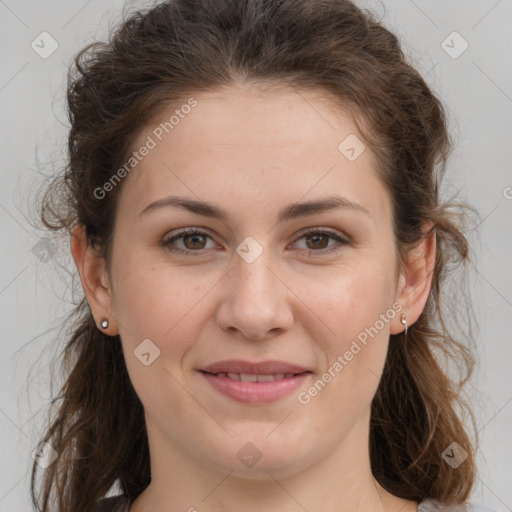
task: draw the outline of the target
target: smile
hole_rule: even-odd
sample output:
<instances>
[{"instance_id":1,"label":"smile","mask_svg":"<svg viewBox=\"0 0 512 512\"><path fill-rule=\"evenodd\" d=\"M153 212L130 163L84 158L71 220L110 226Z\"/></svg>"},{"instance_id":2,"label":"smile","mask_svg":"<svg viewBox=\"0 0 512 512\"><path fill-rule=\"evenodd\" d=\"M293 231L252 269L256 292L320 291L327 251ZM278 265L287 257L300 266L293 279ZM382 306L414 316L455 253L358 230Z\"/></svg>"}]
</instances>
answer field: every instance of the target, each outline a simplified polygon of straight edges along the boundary
<instances>
[{"instance_id":1,"label":"smile","mask_svg":"<svg viewBox=\"0 0 512 512\"><path fill-rule=\"evenodd\" d=\"M291 373L263 374L252 374L227 372L211 373L201 371L200 373L212 389L217 393L232 400L243 403L252 404L263 404L280 401L297 390L312 373L307 371L296 374Z\"/></svg>"},{"instance_id":2,"label":"smile","mask_svg":"<svg viewBox=\"0 0 512 512\"><path fill-rule=\"evenodd\" d=\"M284 379L285 378L291 378L295 375L291 373L284 374L284 373L265 375L252 374L236 373L218 373L214 375L220 377L226 377L232 380L246 382L271 382Z\"/></svg>"}]
</instances>

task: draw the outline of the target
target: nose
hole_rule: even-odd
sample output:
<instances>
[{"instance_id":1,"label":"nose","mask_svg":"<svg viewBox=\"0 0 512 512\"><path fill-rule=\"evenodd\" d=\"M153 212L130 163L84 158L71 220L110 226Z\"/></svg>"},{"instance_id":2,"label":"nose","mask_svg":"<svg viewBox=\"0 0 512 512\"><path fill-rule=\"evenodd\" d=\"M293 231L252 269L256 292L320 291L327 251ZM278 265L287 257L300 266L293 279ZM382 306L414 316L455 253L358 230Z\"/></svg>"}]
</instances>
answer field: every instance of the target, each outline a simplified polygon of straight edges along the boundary
<instances>
[{"instance_id":1,"label":"nose","mask_svg":"<svg viewBox=\"0 0 512 512\"><path fill-rule=\"evenodd\" d=\"M283 333L293 325L294 318L292 308L292 293L274 268L276 267L265 251L254 261L249 263L236 254L234 260L234 266L224 280L224 285L221 303L217 311L217 323L220 328L226 331L241 333L244 338L252 340L262 340Z\"/></svg>"}]
</instances>

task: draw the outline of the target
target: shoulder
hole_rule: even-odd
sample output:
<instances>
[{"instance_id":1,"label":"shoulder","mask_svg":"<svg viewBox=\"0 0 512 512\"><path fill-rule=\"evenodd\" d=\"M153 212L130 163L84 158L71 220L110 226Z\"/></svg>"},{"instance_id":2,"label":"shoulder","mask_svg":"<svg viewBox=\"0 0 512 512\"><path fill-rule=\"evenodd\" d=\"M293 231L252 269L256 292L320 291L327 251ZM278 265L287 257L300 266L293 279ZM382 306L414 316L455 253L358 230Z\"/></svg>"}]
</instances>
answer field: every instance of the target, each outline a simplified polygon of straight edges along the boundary
<instances>
[{"instance_id":1,"label":"shoulder","mask_svg":"<svg viewBox=\"0 0 512 512\"><path fill-rule=\"evenodd\" d=\"M104 498L99 500L96 507L93 512L129 512L130 502L123 494L119 496Z\"/></svg>"},{"instance_id":2,"label":"shoulder","mask_svg":"<svg viewBox=\"0 0 512 512\"><path fill-rule=\"evenodd\" d=\"M420 503L418 507L418 512L499 512L489 508L482 505L477 504L468 502L463 504L447 505L441 502L434 500L427 499Z\"/></svg>"}]
</instances>

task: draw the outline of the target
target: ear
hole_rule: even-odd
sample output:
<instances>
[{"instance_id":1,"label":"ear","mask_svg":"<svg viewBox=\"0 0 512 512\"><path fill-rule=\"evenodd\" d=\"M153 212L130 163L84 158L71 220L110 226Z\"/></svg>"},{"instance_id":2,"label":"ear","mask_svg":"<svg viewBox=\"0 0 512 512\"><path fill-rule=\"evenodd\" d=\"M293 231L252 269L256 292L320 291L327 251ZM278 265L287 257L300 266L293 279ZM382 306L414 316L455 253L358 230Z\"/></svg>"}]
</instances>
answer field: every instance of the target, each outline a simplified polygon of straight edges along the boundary
<instances>
[{"instance_id":1,"label":"ear","mask_svg":"<svg viewBox=\"0 0 512 512\"><path fill-rule=\"evenodd\" d=\"M98 255L94 248L90 245L86 235L84 227L81 223L73 228L71 239L71 252L79 273L83 289L95 320L96 324L101 331L111 336L113 336L119 333L118 327L114 312L114 306L113 297L108 274L105 265L104 259ZM108 326L106 329L101 327L101 322L104 318L108 320Z\"/></svg>"},{"instance_id":2,"label":"ear","mask_svg":"<svg viewBox=\"0 0 512 512\"><path fill-rule=\"evenodd\" d=\"M405 314L408 327L418 320L427 302L430 292L436 256L436 237L433 222L424 222L422 226L422 231L424 235L419 245L408 252L405 264L400 276L395 301L401 303L403 307L393 319L390 330L391 334L397 334L405 330L400 320L403 312Z\"/></svg>"}]
</instances>

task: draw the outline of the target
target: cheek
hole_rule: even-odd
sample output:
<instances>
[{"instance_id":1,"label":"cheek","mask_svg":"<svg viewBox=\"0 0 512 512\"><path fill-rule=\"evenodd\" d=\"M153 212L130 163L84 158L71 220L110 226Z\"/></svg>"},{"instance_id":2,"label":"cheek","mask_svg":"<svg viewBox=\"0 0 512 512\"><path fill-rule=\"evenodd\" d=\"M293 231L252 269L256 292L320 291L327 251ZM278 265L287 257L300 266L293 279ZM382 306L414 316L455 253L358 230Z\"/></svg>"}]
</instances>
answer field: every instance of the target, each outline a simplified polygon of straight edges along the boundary
<instances>
[{"instance_id":1,"label":"cheek","mask_svg":"<svg viewBox=\"0 0 512 512\"><path fill-rule=\"evenodd\" d=\"M131 267L125 263L119 267L115 304L116 312L128 374L136 392L145 407L158 409L161 397L153 391L166 387L171 395L180 393L174 377L179 378L177 370L188 350L192 347L201 321L193 314L199 312L201 308L194 308L208 289L207 283L203 286L187 282L175 272L171 273L168 268L139 265Z\"/></svg>"},{"instance_id":2,"label":"cheek","mask_svg":"<svg viewBox=\"0 0 512 512\"><path fill-rule=\"evenodd\" d=\"M389 338L390 324L396 313L392 308L392 279L384 279L383 276L390 275L391 263L387 271L378 263L364 265L362 258L357 266L341 268L334 272L326 287L324 279L313 286L308 295L312 302L308 304L321 320L316 322L314 337L321 346L323 354L322 359L324 381L328 381L323 389L321 383L317 387L322 389L318 403L331 404L340 416L347 413L347 408L351 409L355 417L367 407L376 391L385 362Z\"/></svg>"},{"instance_id":3,"label":"cheek","mask_svg":"<svg viewBox=\"0 0 512 512\"><path fill-rule=\"evenodd\" d=\"M214 276L206 276L192 280L184 272L161 265L144 265L130 266L125 262L120 268L115 304L120 333L127 367L135 387L144 388L155 384L157 379L163 378L161 372L167 370L173 374L177 372L186 355L194 346L206 319L214 314L213 307L209 310L208 292L215 284ZM150 356L145 356L146 362L140 356L149 352ZM154 360L155 361L146 367L144 363Z\"/></svg>"},{"instance_id":4,"label":"cheek","mask_svg":"<svg viewBox=\"0 0 512 512\"><path fill-rule=\"evenodd\" d=\"M348 267L337 270L333 270L329 278L304 283L308 288L308 304L314 312L323 321L325 337L325 325L329 328L333 337L338 340L338 346L342 348L366 329L374 325L381 315L390 309L392 304L392 281L383 279L384 271L376 267L356 265L352 268ZM379 331L389 329L389 321L384 328L379 324Z\"/></svg>"},{"instance_id":5,"label":"cheek","mask_svg":"<svg viewBox=\"0 0 512 512\"><path fill-rule=\"evenodd\" d=\"M131 338L148 337L152 336L160 340L173 330L180 328L180 324L185 325L187 316L207 290L207 284L198 284L185 279L182 273L168 267L138 264L130 266L125 264L119 273L118 285L115 302L116 313L121 329L125 330L125 335Z\"/></svg>"}]
</instances>

